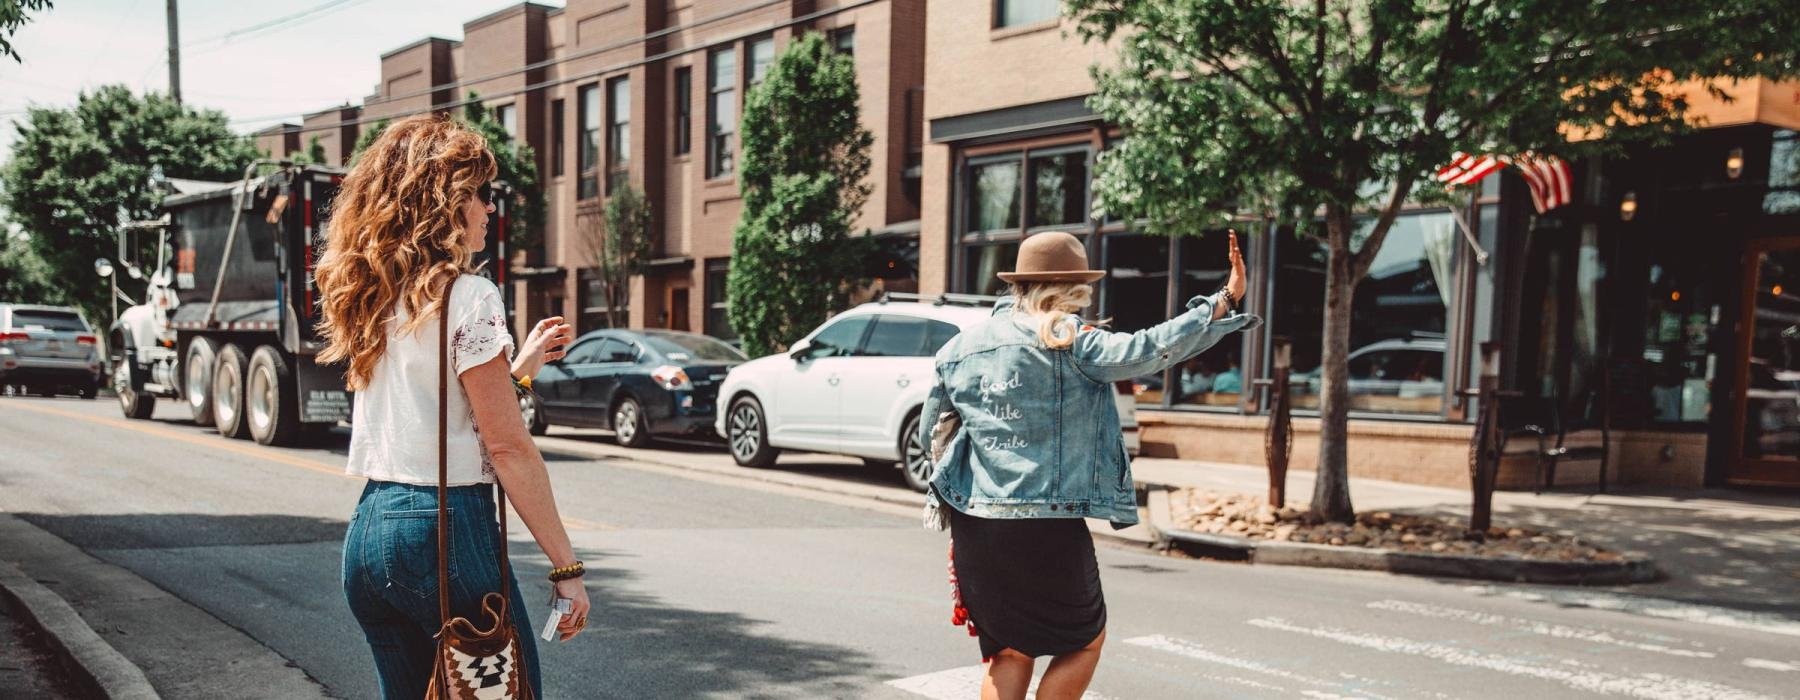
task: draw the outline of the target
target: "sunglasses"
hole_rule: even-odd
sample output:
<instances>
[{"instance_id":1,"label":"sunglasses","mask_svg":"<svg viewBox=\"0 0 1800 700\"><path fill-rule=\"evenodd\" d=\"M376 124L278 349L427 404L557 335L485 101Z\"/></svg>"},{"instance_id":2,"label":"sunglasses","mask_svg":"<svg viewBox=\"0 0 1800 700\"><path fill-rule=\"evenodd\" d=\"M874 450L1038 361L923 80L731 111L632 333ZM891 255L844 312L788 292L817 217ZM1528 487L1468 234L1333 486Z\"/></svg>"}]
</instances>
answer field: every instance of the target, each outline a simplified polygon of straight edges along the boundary
<instances>
[{"instance_id":1,"label":"sunglasses","mask_svg":"<svg viewBox=\"0 0 1800 700\"><path fill-rule=\"evenodd\" d=\"M495 195L491 183L477 187L476 195L481 202L485 205L491 205L494 201Z\"/></svg>"}]
</instances>

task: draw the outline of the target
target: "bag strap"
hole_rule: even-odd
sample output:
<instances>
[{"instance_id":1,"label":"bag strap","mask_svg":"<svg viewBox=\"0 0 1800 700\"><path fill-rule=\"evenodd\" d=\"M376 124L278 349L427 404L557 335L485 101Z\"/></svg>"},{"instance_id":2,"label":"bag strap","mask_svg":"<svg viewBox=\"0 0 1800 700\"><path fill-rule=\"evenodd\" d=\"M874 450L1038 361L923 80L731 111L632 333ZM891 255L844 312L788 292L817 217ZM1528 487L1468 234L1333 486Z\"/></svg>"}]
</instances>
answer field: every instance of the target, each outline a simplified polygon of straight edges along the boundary
<instances>
[{"instance_id":1,"label":"bag strap","mask_svg":"<svg viewBox=\"0 0 1800 700\"><path fill-rule=\"evenodd\" d=\"M448 579L448 541L447 471L448 451L447 444L448 388L451 362L449 336L451 294L456 280L452 278L443 295L439 316L440 334L439 410L438 421L438 580L440 616L440 624L448 623L451 618ZM498 561L501 581L501 607L497 624L510 625L510 586L511 576L508 549L506 500L503 487L496 480L495 486L499 523Z\"/></svg>"}]
</instances>

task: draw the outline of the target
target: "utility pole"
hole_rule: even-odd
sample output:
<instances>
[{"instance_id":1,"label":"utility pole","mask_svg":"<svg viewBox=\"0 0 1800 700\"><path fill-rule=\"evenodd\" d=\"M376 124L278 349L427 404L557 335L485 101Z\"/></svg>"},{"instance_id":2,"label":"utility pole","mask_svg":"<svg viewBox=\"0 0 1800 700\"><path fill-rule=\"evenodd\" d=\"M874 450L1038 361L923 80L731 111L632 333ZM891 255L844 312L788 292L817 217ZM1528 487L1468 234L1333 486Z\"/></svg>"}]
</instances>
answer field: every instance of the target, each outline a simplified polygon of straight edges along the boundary
<instances>
[{"instance_id":1,"label":"utility pole","mask_svg":"<svg viewBox=\"0 0 1800 700\"><path fill-rule=\"evenodd\" d=\"M166 0L167 16L166 24L167 28L169 84L170 93L177 105L181 103L180 61L177 0Z\"/></svg>"}]
</instances>

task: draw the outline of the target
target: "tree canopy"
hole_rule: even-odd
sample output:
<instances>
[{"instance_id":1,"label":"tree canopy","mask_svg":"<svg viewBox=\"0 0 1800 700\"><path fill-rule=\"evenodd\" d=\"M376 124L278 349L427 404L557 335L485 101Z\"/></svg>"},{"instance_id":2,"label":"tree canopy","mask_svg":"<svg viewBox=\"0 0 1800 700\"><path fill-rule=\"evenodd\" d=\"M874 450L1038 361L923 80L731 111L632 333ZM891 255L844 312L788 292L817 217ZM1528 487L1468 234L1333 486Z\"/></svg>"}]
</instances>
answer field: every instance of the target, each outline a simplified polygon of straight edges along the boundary
<instances>
[{"instance_id":1,"label":"tree canopy","mask_svg":"<svg viewBox=\"0 0 1800 700\"><path fill-rule=\"evenodd\" d=\"M29 19L29 13L53 8L52 0L0 0L0 57L11 57L15 62L22 63L22 58L11 43L11 38Z\"/></svg>"},{"instance_id":2,"label":"tree canopy","mask_svg":"<svg viewBox=\"0 0 1800 700\"><path fill-rule=\"evenodd\" d=\"M95 258L116 256L116 226L123 221L154 218L164 193L152 185L152 173L158 168L169 178L226 181L241 179L244 167L260 155L250 140L231 131L224 113L180 104L161 94L136 95L124 86L113 85L82 93L72 108L30 108L22 121L14 121L19 136L6 163L0 167L0 206L67 301L81 305L92 319L107 318L109 288L93 273Z\"/></svg>"},{"instance_id":3,"label":"tree canopy","mask_svg":"<svg viewBox=\"0 0 1800 700\"><path fill-rule=\"evenodd\" d=\"M847 281L856 276L870 246L868 237L851 236L851 223L872 190L867 181L873 137L859 122L859 97L854 60L834 50L821 34L798 36L779 56L763 81L749 91L741 124L742 155L738 180L744 207L733 238L733 254L728 279L728 317L751 356L770 353L799 339L847 301Z\"/></svg>"},{"instance_id":4,"label":"tree canopy","mask_svg":"<svg viewBox=\"0 0 1800 700\"><path fill-rule=\"evenodd\" d=\"M1510 155L1532 152L1567 157L1609 152L1628 139L1665 136L1689 127L1682 118L1695 92L1719 93L1734 78L1795 75L1800 44L1800 8L1790 0L1737 0L1726 4L1678 0L1323 0L1067 0L1065 7L1081 37L1118 46L1117 65L1095 69L1097 91L1089 104L1125 135L1098 159L1096 192L1102 210L1156 233L1185 234L1215 228L1232 213L1263 215L1315 239L1328 250L1324 327L1321 456L1314 509L1339 521L1352 515L1345 478L1348 328L1354 283L1366 274L1404 202L1443 195L1429 176L1456 151ZM1570 133L1605 136L1571 142Z\"/></svg>"}]
</instances>

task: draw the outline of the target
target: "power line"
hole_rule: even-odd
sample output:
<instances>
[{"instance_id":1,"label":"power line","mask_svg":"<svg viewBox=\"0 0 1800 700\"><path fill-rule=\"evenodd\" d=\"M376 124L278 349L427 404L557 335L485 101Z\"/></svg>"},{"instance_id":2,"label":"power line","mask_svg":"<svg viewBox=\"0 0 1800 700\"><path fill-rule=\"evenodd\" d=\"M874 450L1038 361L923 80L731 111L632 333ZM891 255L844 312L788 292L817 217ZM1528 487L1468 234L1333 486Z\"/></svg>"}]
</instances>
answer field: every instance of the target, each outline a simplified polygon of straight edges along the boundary
<instances>
[{"instance_id":1,"label":"power line","mask_svg":"<svg viewBox=\"0 0 1800 700\"><path fill-rule=\"evenodd\" d=\"M330 11L341 9L367 0L328 0L320 4L304 10L237 29L207 38L182 44L182 48L194 48L217 42L224 44L238 38L258 33L270 33L314 19Z\"/></svg>"},{"instance_id":2,"label":"power line","mask_svg":"<svg viewBox=\"0 0 1800 700\"><path fill-rule=\"evenodd\" d=\"M763 0L729 11L699 19L684 25L677 25L567 55L493 73L436 85L410 92L382 97L379 101L365 105L431 95L438 92L527 72L639 44L671 34L712 24L790 1L786 0ZM877 0L870 0L849 6L814 12L805 17L822 17L865 5ZM291 113L234 119L234 123L272 120L292 117ZM774 28L788 26L805 20L796 19L779 25L757 30L751 34L765 32Z\"/></svg>"}]
</instances>

